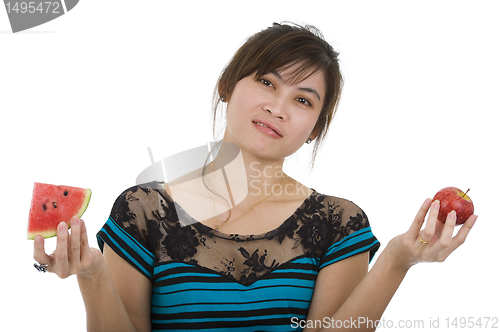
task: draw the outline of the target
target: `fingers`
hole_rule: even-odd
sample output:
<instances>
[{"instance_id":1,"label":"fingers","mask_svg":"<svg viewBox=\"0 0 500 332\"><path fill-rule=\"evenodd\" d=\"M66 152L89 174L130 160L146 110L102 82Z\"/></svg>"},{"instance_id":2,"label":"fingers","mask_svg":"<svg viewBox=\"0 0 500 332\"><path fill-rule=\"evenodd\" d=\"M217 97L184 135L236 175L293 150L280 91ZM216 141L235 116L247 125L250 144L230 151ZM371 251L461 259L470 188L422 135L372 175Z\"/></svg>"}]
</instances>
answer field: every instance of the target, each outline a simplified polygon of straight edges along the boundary
<instances>
[{"instance_id":1,"label":"fingers","mask_svg":"<svg viewBox=\"0 0 500 332\"><path fill-rule=\"evenodd\" d=\"M417 262L428 262L435 261L442 262L455 250L464 243L466 238L477 219L476 215L471 216L458 231L455 237L453 237L457 218L455 211L450 212L447 217L445 224L437 220L440 208L440 203L437 199L433 202L428 198L423 204L417 214L408 232L403 235L406 240L405 242L411 253L409 259L413 266ZM425 227L422 229L427 213L428 213L427 221Z\"/></svg>"},{"instance_id":2,"label":"fingers","mask_svg":"<svg viewBox=\"0 0 500 332\"><path fill-rule=\"evenodd\" d=\"M451 243L451 241L456 223L456 219L457 219L455 211L451 211L448 215L441 234L440 239L441 244L445 247L449 246Z\"/></svg>"},{"instance_id":3,"label":"fingers","mask_svg":"<svg viewBox=\"0 0 500 332\"><path fill-rule=\"evenodd\" d=\"M430 242L434 237L435 232L436 228L437 217L439 213L440 201L436 200L431 204L429 214L425 228L421 231L420 235L423 240L425 241L429 241Z\"/></svg>"},{"instance_id":4,"label":"fingers","mask_svg":"<svg viewBox=\"0 0 500 332\"><path fill-rule=\"evenodd\" d=\"M86 238L87 234L85 229L83 235L81 226L83 222L78 217L74 216L71 220L71 232L69 235L67 226L63 221L58 228L58 240L55 254L58 261L58 274L62 279L70 275L80 273L81 265L81 244L82 236L85 236L85 241L88 251L88 242Z\"/></svg>"},{"instance_id":5,"label":"fingers","mask_svg":"<svg viewBox=\"0 0 500 332\"><path fill-rule=\"evenodd\" d=\"M448 215L445 223L444 224L436 220L435 229L436 227L434 239L425 256L427 261L444 261L440 257L446 258L445 252L449 250L451 243L453 232L456 221L456 211L451 211Z\"/></svg>"},{"instance_id":6,"label":"fingers","mask_svg":"<svg viewBox=\"0 0 500 332\"><path fill-rule=\"evenodd\" d=\"M425 220L425 217L431 205L432 201L431 199L426 199L424 203L423 203L414 220L409 231L416 239L422 226Z\"/></svg>"},{"instance_id":7,"label":"fingers","mask_svg":"<svg viewBox=\"0 0 500 332\"><path fill-rule=\"evenodd\" d=\"M78 217L74 216L71 221L71 234L70 238L71 240L69 244L69 261L71 262L72 268L75 264L75 263L79 265L80 259L80 235L81 231L80 226L80 220Z\"/></svg>"},{"instance_id":8,"label":"fingers","mask_svg":"<svg viewBox=\"0 0 500 332\"><path fill-rule=\"evenodd\" d=\"M91 252L88 240L87 231L84 222L75 216L71 221L71 233L68 232L68 225L64 222L59 223L57 230L57 242L55 252L51 255L46 255L44 247L44 240L42 236L35 237L34 246L34 258L39 263L45 265L49 264L50 270L48 267L49 272L55 272L60 278L65 278L73 274L78 274L82 269L82 258L86 257L87 265L91 257Z\"/></svg>"},{"instance_id":9,"label":"fingers","mask_svg":"<svg viewBox=\"0 0 500 332\"><path fill-rule=\"evenodd\" d=\"M68 228L67 224L65 222L61 222L58 226L57 231L57 241L56 250L54 251L55 263L56 266L53 267L53 271L61 278L65 278L69 276L68 272L69 268L68 251L68 243L69 239Z\"/></svg>"},{"instance_id":10,"label":"fingers","mask_svg":"<svg viewBox=\"0 0 500 332\"><path fill-rule=\"evenodd\" d=\"M86 226L83 220L80 220L80 252L81 258L90 256L90 249L87 232L86 227Z\"/></svg>"},{"instance_id":11,"label":"fingers","mask_svg":"<svg viewBox=\"0 0 500 332\"><path fill-rule=\"evenodd\" d=\"M50 262L50 256L45 253L44 244L44 240L43 236L39 235L37 235L34 240L34 259L40 264L44 265L48 265Z\"/></svg>"},{"instance_id":12,"label":"fingers","mask_svg":"<svg viewBox=\"0 0 500 332\"><path fill-rule=\"evenodd\" d=\"M441 262L445 260L448 256L460 246L464 243L469 233L476 221L478 217L477 215L472 215L462 226L454 237L450 239L449 244L436 258L436 260ZM452 213L450 213L447 220L447 224L449 218ZM449 234L450 237L453 234ZM452 229L451 233L454 231ZM444 230L443 235L444 237ZM454 228L454 223L453 226Z\"/></svg>"},{"instance_id":13,"label":"fingers","mask_svg":"<svg viewBox=\"0 0 500 332\"><path fill-rule=\"evenodd\" d=\"M453 238L451 247L452 247L454 251L455 249L464 243L470 231L474 225L478 217L477 215L473 215L468 218L468 219L462 226L459 230L455 237Z\"/></svg>"}]
</instances>

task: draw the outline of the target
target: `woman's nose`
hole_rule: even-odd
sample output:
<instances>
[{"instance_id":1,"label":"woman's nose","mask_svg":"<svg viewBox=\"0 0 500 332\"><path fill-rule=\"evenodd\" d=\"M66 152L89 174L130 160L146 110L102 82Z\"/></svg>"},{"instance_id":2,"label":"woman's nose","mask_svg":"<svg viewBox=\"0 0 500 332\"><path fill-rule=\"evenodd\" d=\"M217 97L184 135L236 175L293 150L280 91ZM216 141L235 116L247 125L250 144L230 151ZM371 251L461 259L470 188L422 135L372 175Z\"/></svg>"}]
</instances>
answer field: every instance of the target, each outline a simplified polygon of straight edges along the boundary
<instances>
[{"instance_id":1,"label":"woman's nose","mask_svg":"<svg viewBox=\"0 0 500 332\"><path fill-rule=\"evenodd\" d=\"M285 119L286 117L286 105L284 100L280 98L275 98L275 99L269 102L264 105L264 110L268 112L274 116L279 118L281 119Z\"/></svg>"}]
</instances>

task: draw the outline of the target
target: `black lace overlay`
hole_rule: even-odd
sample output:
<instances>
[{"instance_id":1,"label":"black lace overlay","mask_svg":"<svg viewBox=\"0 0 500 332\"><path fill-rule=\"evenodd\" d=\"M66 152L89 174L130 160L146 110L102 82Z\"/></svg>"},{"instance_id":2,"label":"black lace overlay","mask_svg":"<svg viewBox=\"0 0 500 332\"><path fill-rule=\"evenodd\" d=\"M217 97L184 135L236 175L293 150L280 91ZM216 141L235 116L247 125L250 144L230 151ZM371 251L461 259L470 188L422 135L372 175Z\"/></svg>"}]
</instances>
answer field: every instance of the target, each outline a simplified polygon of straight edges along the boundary
<instances>
[{"instance_id":1,"label":"black lace overlay","mask_svg":"<svg viewBox=\"0 0 500 332\"><path fill-rule=\"evenodd\" d=\"M244 285L249 285L285 263L297 258L307 256L321 260L330 247L350 234L369 226L368 218L364 212L352 202L344 199L320 194L314 190L311 194L294 213L277 228L265 234L253 235L223 234L197 222L186 226L180 225L178 213L183 213L182 221L190 217L172 201L164 189L163 184L156 182L133 187L122 193L116 201L110 216L114 221L155 256L156 264L171 262L182 262L203 267Z\"/></svg>"}]
</instances>

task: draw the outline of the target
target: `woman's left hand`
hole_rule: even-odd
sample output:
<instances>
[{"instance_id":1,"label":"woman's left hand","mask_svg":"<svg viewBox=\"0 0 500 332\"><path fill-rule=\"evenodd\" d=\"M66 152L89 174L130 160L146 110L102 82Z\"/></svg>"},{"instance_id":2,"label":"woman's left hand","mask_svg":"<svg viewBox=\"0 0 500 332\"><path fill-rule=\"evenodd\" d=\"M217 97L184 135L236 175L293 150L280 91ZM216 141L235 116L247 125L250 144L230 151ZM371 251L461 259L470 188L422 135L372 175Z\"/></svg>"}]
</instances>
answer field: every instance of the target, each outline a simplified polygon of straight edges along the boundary
<instances>
[{"instance_id":1,"label":"woman's left hand","mask_svg":"<svg viewBox=\"0 0 500 332\"><path fill-rule=\"evenodd\" d=\"M388 244L386 249L392 259L393 267L399 268L405 270L418 263L423 262L442 262L456 249L464 243L469 232L472 228L477 218L477 215L472 215L461 227L455 236L453 236L456 220L456 215L455 211L450 212L444 224L436 219L439 212L440 202L427 199L422 206L416 216L410 228L407 232L392 239ZM430 210L426 225L423 230L422 227L430 207Z\"/></svg>"}]
</instances>

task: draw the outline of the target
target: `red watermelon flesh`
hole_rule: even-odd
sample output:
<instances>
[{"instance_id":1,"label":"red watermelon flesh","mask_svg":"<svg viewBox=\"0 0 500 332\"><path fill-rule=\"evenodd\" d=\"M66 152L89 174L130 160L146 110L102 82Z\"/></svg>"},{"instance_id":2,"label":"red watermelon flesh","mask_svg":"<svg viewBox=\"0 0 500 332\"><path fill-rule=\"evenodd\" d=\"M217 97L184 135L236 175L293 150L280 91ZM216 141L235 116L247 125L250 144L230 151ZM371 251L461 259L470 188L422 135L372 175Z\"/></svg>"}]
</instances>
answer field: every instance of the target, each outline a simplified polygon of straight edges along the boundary
<instances>
[{"instance_id":1,"label":"red watermelon flesh","mask_svg":"<svg viewBox=\"0 0 500 332\"><path fill-rule=\"evenodd\" d=\"M85 211L89 203L92 190L67 186L60 186L35 182L33 192L28 223L28 239L33 239L37 235L41 235L45 238L56 236L58 224L62 221L66 222L69 229L71 219L74 215L81 217Z\"/></svg>"}]
</instances>

